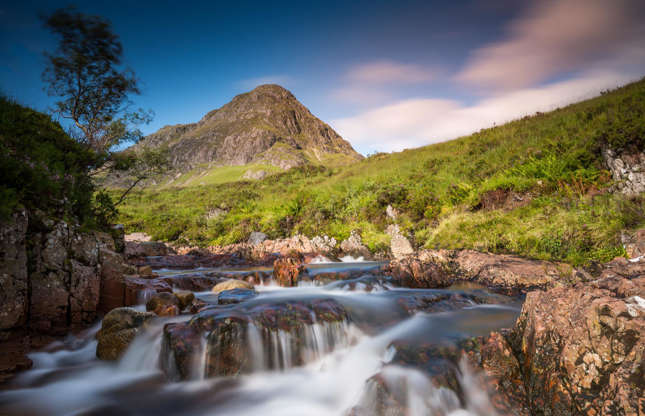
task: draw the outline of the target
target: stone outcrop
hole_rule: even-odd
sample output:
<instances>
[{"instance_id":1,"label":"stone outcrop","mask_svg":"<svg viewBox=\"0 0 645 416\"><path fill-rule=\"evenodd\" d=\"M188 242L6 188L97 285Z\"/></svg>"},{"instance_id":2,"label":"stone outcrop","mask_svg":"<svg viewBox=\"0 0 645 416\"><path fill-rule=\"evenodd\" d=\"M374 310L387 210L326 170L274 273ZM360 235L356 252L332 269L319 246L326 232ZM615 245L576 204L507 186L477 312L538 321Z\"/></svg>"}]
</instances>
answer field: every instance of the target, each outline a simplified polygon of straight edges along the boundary
<instances>
[{"instance_id":1,"label":"stone outcrop","mask_svg":"<svg viewBox=\"0 0 645 416\"><path fill-rule=\"evenodd\" d=\"M528 402L532 414L557 414L636 415L643 411L645 386L645 273L638 277L627 279L617 276L607 277L585 284L578 284L569 288L556 288L546 291L536 291L528 294L520 316L510 336L511 345L519 362Z\"/></svg>"},{"instance_id":2,"label":"stone outcrop","mask_svg":"<svg viewBox=\"0 0 645 416\"><path fill-rule=\"evenodd\" d=\"M536 260L527 259L511 255L502 255L478 252L473 250L421 250L414 255L398 260L391 261L385 268L385 272L391 275L403 286L426 288L437 288L446 287L456 282L463 281L476 283L506 294L525 293L534 289L545 289L586 279L586 275L577 273L569 266L565 264Z\"/></svg>"},{"instance_id":3,"label":"stone outcrop","mask_svg":"<svg viewBox=\"0 0 645 416\"><path fill-rule=\"evenodd\" d=\"M347 239L342 241L340 245L340 248L345 255L349 255L356 258L360 257L367 258L371 258L371 254L368 248L363 245L361 235L354 229L350 234L350 235Z\"/></svg>"},{"instance_id":4,"label":"stone outcrop","mask_svg":"<svg viewBox=\"0 0 645 416\"><path fill-rule=\"evenodd\" d=\"M97 335L98 344L96 353L98 358L104 360L116 360L121 357L140 329L144 324L155 316L152 312L138 312L134 308L115 308L105 316L102 322L102 326Z\"/></svg>"},{"instance_id":5,"label":"stone outcrop","mask_svg":"<svg viewBox=\"0 0 645 416\"><path fill-rule=\"evenodd\" d=\"M623 233L622 238L624 246L628 256L632 259L636 259L645 256L645 229L640 229L631 234L627 233Z\"/></svg>"},{"instance_id":6,"label":"stone outcrop","mask_svg":"<svg viewBox=\"0 0 645 416\"><path fill-rule=\"evenodd\" d=\"M398 225L391 225L387 227L386 232L391 238L390 243L390 248L392 255L395 259L400 259L413 254L414 250L411 244L407 238L401 234L400 230Z\"/></svg>"},{"instance_id":7,"label":"stone outcrop","mask_svg":"<svg viewBox=\"0 0 645 416\"><path fill-rule=\"evenodd\" d=\"M122 255L115 252L116 244L112 235L99 232L81 232L78 227L65 222L42 218L35 214L21 212L14 215L12 220L0 226L0 268L2 275L0 280L2 301L0 305L0 330L11 330L26 329L53 335L67 333L71 327L89 325L95 320L101 299L104 278L123 281L124 261ZM122 268L116 270L117 265Z\"/></svg>"},{"instance_id":8,"label":"stone outcrop","mask_svg":"<svg viewBox=\"0 0 645 416\"><path fill-rule=\"evenodd\" d=\"M640 149L626 149L620 152L617 152L611 149L605 148L602 153L606 164L610 171L615 182L614 189L617 191L627 195L637 195L645 191L645 153Z\"/></svg>"},{"instance_id":9,"label":"stone outcrop","mask_svg":"<svg viewBox=\"0 0 645 416\"><path fill-rule=\"evenodd\" d=\"M28 282L27 263L26 240L28 221L26 211L14 214L11 222L0 224L0 330L7 330L24 324L27 318L28 303Z\"/></svg>"}]
</instances>

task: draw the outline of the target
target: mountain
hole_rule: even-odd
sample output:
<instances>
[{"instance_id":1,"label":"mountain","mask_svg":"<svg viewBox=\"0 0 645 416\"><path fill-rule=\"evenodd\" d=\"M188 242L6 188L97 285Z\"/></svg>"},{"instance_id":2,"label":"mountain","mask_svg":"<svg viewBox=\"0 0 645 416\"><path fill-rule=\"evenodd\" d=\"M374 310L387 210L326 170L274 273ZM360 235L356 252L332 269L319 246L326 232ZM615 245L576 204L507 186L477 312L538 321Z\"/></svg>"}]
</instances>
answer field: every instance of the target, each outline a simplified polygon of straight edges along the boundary
<instances>
[{"instance_id":1,"label":"mountain","mask_svg":"<svg viewBox=\"0 0 645 416\"><path fill-rule=\"evenodd\" d=\"M362 156L346 141L328 125L316 117L287 90L279 85L260 85L250 92L238 95L222 107L208 113L197 123L167 126L143 139L135 148L168 146L171 164L174 170L185 172L199 167L203 169L221 166L234 166L254 164L265 165L285 169L307 164L321 165L334 164L345 164L360 160Z\"/></svg>"},{"instance_id":2,"label":"mountain","mask_svg":"<svg viewBox=\"0 0 645 416\"><path fill-rule=\"evenodd\" d=\"M359 229L364 244L374 252L388 250L391 237L387 229L395 224L415 247L456 249L465 248L580 264L590 261L605 262L624 253L622 232L645 226L645 193L640 185L645 183L645 83L644 79L595 98L546 113L540 113L455 140L390 154L376 154L356 163L332 169L305 166L277 174L259 182L218 183L169 189L136 190L120 207L122 221L128 232L145 231L155 239L188 241L194 244L227 244L246 240L253 231L261 231L273 239L302 234L309 236L326 235L342 242Z\"/></svg>"}]
</instances>

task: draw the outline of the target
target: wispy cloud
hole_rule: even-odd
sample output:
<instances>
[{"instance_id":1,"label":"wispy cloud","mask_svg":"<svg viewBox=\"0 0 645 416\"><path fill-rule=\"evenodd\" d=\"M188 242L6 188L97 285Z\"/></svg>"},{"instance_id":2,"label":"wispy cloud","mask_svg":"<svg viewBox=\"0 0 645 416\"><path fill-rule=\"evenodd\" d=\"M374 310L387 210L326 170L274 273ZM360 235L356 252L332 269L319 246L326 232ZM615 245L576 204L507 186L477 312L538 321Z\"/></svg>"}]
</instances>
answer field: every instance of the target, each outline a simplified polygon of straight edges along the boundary
<instances>
[{"instance_id":1,"label":"wispy cloud","mask_svg":"<svg viewBox=\"0 0 645 416\"><path fill-rule=\"evenodd\" d=\"M255 77L241 80L236 83L236 87L246 90L250 90L260 85L267 84L277 84L282 86L287 87L294 82L293 78L287 75L267 75L265 76Z\"/></svg>"},{"instance_id":2,"label":"wispy cloud","mask_svg":"<svg viewBox=\"0 0 645 416\"><path fill-rule=\"evenodd\" d=\"M434 77L433 71L418 65L401 63L387 60L382 60L361 64L351 67L347 73L346 78L351 82L369 84L413 84L431 81Z\"/></svg>"},{"instance_id":3,"label":"wispy cloud","mask_svg":"<svg viewBox=\"0 0 645 416\"><path fill-rule=\"evenodd\" d=\"M540 111L548 111L567 104L593 96L606 89L618 86L636 78L635 74L612 73L588 73L576 79L556 83L538 88L525 88L484 99L472 106L465 106L454 100L434 99L407 99L362 113L356 116L334 120L330 123L342 136L350 141L359 151L366 153L373 151L396 151L451 139Z\"/></svg>"},{"instance_id":4,"label":"wispy cloud","mask_svg":"<svg viewBox=\"0 0 645 416\"><path fill-rule=\"evenodd\" d=\"M604 59L623 59L630 49L645 44L645 3L639 0L534 0L525 13L508 25L506 38L476 50L456 79L466 84L484 88L505 89L520 88L536 84L559 74L578 70L582 67L598 67L593 64Z\"/></svg>"}]
</instances>

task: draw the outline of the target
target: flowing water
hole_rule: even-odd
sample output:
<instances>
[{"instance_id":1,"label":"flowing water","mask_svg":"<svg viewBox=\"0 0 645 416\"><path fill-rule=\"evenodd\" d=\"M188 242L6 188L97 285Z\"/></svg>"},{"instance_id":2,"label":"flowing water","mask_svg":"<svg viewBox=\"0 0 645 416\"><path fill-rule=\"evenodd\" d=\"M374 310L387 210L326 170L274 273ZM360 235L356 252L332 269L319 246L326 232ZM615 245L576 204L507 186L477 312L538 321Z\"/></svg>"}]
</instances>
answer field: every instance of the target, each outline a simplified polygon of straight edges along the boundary
<instances>
[{"instance_id":1,"label":"flowing water","mask_svg":"<svg viewBox=\"0 0 645 416\"><path fill-rule=\"evenodd\" d=\"M494 415L483 385L463 361L453 366L460 391L438 386L432 381L432 360L410 360L410 351L427 351L437 345L451 345L469 337L484 335L495 329L511 326L519 312L519 302L476 288L457 288L442 290L394 288L385 277L376 275L373 263L334 264L320 263L310 267L310 274L334 272L349 269L366 271L364 276L323 285L307 282L293 289L259 285L257 297L234 305L217 305L217 296L201 292L198 297L213 304L211 311L226 310L241 316L250 311L295 301L305 303L328 299L341 306L346 313L342 320L324 321L312 316L310 322L288 328L269 328L251 320L239 336L246 349L247 370L233 376L221 376L212 360L220 355L212 350L218 347L207 334L199 340L188 379L173 381L173 375L161 371L161 362L172 358L164 351L162 335L166 324L183 325L191 319L190 315L157 319L137 336L122 358L116 363L101 362L95 358L96 344L94 336L100 325L51 345L44 351L31 354L34 368L19 375L5 391L0 392L0 414L15 415L260 415L264 416L343 415Z\"/></svg>"}]
</instances>

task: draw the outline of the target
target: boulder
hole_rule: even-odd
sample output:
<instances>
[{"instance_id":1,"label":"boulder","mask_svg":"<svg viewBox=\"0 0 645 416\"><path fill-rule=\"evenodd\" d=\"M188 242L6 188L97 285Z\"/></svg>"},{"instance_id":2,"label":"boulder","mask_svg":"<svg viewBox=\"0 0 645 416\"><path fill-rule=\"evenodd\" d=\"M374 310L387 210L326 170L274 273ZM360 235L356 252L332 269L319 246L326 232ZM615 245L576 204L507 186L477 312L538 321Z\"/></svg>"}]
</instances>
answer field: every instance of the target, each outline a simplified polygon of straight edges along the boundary
<instances>
[{"instance_id":1,"label":"boulder","mask_svg":"<svg viewBox=\"0 0 645 416\"><path fill-rule=\"evenodd\" d=\"M171 292L162 292L154 295L146 302L146 311L155 313L158 316L175 316L179 314L181 310L181 302L175 294Z\"/></svg>"},{"instance_id":2,"label":"boulder","mask_svg":"<svg viewBox=\"0 0 645 416\"><path fill-rule=\"evenodd\" d=\"M195 299L195 296L193 292L185 290L179 290L174 292L174 294L178 300L179 302L179 306L182 311L191 305Z\"/></svg>"},{"instance_id":3,"label":"boulder","mask_svg":"<svg viewBox=\"0 0 645 416\"><path fill-rule=\"evenodd\" d=\"M396 259L400 259L413 254L414 250L411 244L407 238L402 235L398 226L399 225L391 225L387 227L386 232L391 237L390 244L390 249L394 258Z\"/></svg>"},{"instance_id":4,"label":"boulder","mask_svg":"<svg viewBox=\"0 0 645 416\"><path fill-rule=\"evenodd\" d=\"M274 263L273 268L273 278L280 286L287 287L297 286L300 274L305 272L304 257L299 253L294 252L286 256L278 258Z\"/></svg>"},{"instance_id":5,"label":"boulder","mask_svg":"<svg viewBox=\"0 0 645 416\"><path fill-rule=\"evenodd\" d=\"M236 289L255 289L251 283L241 280L234 279L230 279L219 283L212 288L212 293L219 293L227 290Z\"/></svg>"},{"instance_id":6,"label":"boulder","mask_svg":"<svg viewBox=\"0 0 645 416\"><path fill-rule=\"evenodd\" d=\"M124 307L114 309L107 314L103 319L101 328L97 334L97 338L98 342L96 354L99 359L106 360L116 360L120 358L140 330L150 319L154 318L155 314L148 312L139 312L131 308Z\"/></svg>"},{"instance_id":7,"label":"boulder","mask_svg":"<svg viewBox=\"0 0 645 416\"><path fill-rule=\"evenodd\" d=\"M618 276L605 277L590 283L528 293L521 314L510 336L511 345L518 359L526 391L527 399L532 414L590 414L603 415L616 414L635 415L642 411L645 383L645 275L628 280Z\"/></svg>"},{"instance_id":8,"label":"boulder","mask_svg":"<svg viewBox=\"0 0 645 416\"><path fill-rule=\"evenodd\" d=\"M165 244L161 242L149 241L142 242L126 241L125 244L125 256L128 258L132 258L156 256L165 256L172 253L172 250Z\"/></svg>"},{"instance_id":9,"label":"boulder","mask_svg":"<svg viewBox=\"0 0 645 416\"><path fill-rule=\"evenodd\" d=\"M340 247L343 253L350 256L355 257L359 257L370 258L371 256L369 249L362 244L362 239L358 231L354 230L351 233L349 238L341 242Z\"/></svg>"}]
</instances>

